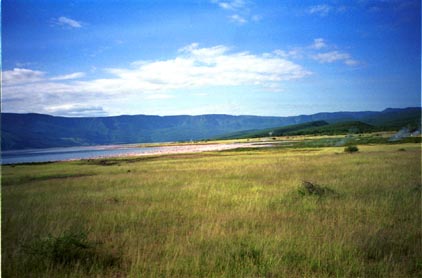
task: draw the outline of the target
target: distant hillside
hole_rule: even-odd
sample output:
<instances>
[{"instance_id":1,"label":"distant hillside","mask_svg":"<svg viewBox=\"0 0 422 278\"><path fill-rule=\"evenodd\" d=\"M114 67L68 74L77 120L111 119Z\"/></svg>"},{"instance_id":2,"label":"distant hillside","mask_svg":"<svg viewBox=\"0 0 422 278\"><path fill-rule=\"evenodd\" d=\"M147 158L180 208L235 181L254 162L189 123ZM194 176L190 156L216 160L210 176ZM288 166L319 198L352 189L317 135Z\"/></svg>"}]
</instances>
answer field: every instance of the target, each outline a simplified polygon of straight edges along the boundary
<instances>
[{"instance_id":1,"label":"distant hillside","mask_svg":"<svg viewBox=\"0 0 422 278\"><path fill-rule=\"evenodd\" d=\"M380 130L381 128L373 126L363 122L359 121L347 121L343 122L340 122L318 127L312 127L287 133L286 135L295 135L312 134L316 134L333 135L338 134L357 133L372 132Z\"/></svg>"},{"instance_id":2,"label":"distant hillside","mask_svg":"<svg viewBox=\"0 0 422 278\"><path fill-rule=\"evenodd\" d=\"M247 131L239 132L220 137L217 139L233 139L252 138L256 138L274 136L300 135L313 134L319 134L330 135L339 134L356 133L371 132L376 131L381 129L359 121L351 121L341 122L330 124L325 121L315 121L308 123L293 125L282 127L259 130Z\"/></svg>"},{"instance_id":3,"label":"distant hillside","mask_svg":"<svg viewBox=\"0 0 422 278\"><path fill-rule=\"evenodd\" d=\"M286 124L286 119L281 117L235 116L228 115L176 116L152 116L146 115L103 117L75 118L57 117L39 114L24 114L2 113L1 118L1 137L3 150L14 149L39 148L71 146L134 143L138 143L197 140L209 138L239 130L252 129L262 129Z\"/></svg>"},{"instance_id":4,"label":"distant hillside","mask_svg":"<svg viewBox=\"0 0 422 278\"><path fill-rule=\"evenodd\" d=\"M289 125L284 127L279 127L260 130L249 130L238 132L233 133L217 138L220 139L232 139L251 138L255 138L273 136L281 136L307 129L312 128L320 127L326 125L330 125L325 121L316 121L302 124Z\"/></svg>"},{"instance_id":5,"label":"distant hillside","mask_svg":"<svg viewBox=\"0 0 422 278\"><path fill-rule=\"evenodd\" d=\"M220 137L228 135L233 136L237 132L241 135L245 133L262 132L281 132L285 134L307 129L311 132L312 128L321 130L333 128L331 124L347 121L360 121L359 127L366 131L370 126L365 127L364 123L386 130L391 129L399 129L407 125L412 128L420 126L421 108L407 108L405 109L387 109L381 112L343 112L323 113L286 117L236 116L229 115L173 116L152 116L146 115L74 118L60 117L38 114L1 113L1 150L92 145L134 143L199 140L204 139ZM304 125L287 130L281 127L304 124ZM334 126L335 130L340 130L343 123L338 126ZM350 127L344 126L344 130Z\"/></svg>"},{"instance_id":6,"label":"distant hillside","mask_svg":"<svg viewBox=\"0 0 422 278\"><path fill-rule=\"evenodd\" d=\"M399 129L406 126L412 129L417 128L421 126L421 112L420 108L396 109L389 108L381 112L377 115L368 116L362 119L367 123L376 126L388 128L392 128Z\"/></svg>"}]
</instances>

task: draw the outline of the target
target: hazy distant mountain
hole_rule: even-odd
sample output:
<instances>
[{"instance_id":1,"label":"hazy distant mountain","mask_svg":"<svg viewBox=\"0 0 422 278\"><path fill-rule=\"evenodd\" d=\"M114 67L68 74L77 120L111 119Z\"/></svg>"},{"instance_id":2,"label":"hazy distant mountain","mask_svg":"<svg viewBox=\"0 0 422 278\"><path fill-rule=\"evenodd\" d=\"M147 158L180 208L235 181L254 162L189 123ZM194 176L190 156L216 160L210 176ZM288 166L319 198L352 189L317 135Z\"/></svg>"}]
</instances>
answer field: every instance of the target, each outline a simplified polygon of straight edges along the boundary
<instances>
[{"instance_id":1,"label":"hazy distant mountain","mask_svg":"<svg viewBox=\"0 0 422 278\"><path fill-rule=\"evenodd\" d=\"M18 149L110 144L181 141L207 139L247 130L258 130L317 121L324 121L331 123L346 121L358 121L386 129L398 129L406 125L420 126L421 108L407 108L403 109L387 109L381 112L343 112L323 113L285 117L213 115L189 116L185 115L175 116L153 116L145 115L73 118L51 116L40 114L25 114L1 113L1 145L3 150Z\"/></svg>"}]
</instances>

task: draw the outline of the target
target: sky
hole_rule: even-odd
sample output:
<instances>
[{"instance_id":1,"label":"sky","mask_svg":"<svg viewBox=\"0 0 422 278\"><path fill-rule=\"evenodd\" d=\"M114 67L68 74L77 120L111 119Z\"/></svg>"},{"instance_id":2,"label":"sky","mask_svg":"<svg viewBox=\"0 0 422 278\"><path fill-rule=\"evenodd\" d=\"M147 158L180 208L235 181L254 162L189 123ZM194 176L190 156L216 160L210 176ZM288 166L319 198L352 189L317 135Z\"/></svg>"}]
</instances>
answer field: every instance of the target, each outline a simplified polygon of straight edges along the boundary
<instances>
[{"instance_id":1,"label":"sky","mask_svg":"<svg viewBox=\"0 0 422 278\"><path fill-rule=\"evenodd\" d=\"M2 85L1 106L2 112L37 113L71 117L129 115L141 114L156 115L189 115L212 114L283 116L341 111L380 111L387 108L399 108L421 106L421 5L419 0L352 0L348 1L246 0L138 0L65 1L47 0L1 0L2 42Z\"/></svg>"}]
</instances>

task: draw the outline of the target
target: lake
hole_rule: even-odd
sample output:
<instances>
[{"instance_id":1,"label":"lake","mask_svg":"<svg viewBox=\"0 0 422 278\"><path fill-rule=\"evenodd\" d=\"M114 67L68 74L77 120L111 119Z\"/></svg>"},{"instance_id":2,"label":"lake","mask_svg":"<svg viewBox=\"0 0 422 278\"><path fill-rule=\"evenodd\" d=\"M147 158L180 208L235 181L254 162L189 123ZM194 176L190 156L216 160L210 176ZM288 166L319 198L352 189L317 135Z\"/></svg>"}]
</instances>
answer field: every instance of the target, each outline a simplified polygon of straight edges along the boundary
<instances>
[{"instance_id":1,"label":"lake","mask_svg":"<svg viewBox=\"0 0 422 278\"><path fill-rule=\"evenodd\" d=\"M129 156L155 154L180 153L186 153L208 151L216 151L244 147L251 147L254 145L247 143L234 143L232 144L215 144L193 145L168 146L146 147L136 147L132 145L91 146L75 147L47 148L48 149L35 149L17 150L3 151L1 154L1 164L35 163L36 162L49 162L97 158L104 157Z\"/></svg>"},{"instance_id":2,"label":"lake","mask_svg":"<svg viewBox=\"0 0 422 278\"><path fill-rule=\"evenodd\" d=\"M158 147L153 147L137 148L125 145L127 146L100 146L66 147L58 148L36 149L3 151L1 155L1 163L4 164L30 163L35 162L42 162L85 159L101 157L106 157L121 156L127 154L132 154L154 152Z\"/></svg>"}]
</instances>

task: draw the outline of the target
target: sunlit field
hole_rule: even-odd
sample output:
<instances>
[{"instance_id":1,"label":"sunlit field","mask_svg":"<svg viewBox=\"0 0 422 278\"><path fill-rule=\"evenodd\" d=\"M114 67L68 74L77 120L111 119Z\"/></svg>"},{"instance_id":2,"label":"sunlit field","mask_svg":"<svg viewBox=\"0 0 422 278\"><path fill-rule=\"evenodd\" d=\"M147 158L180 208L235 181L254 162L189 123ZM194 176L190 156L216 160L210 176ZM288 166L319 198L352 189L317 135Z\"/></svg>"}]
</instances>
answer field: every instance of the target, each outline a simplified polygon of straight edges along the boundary
<instances>
[{"instance_id":1,"label":"sunlit field","mask_svg":"<svg viewBox=\"0 0 422 278\"><path fill-rule=\"evenodd\" d=\"M421 148L419 143L358 145L359 151L352 153L344 153L344 147L282 147L216 152L77 161L2 167L2 277L420 277L422 273L421 192ZM316 190L308 191L305 181L311 183Z\"/></svg>"}]
</instances>

